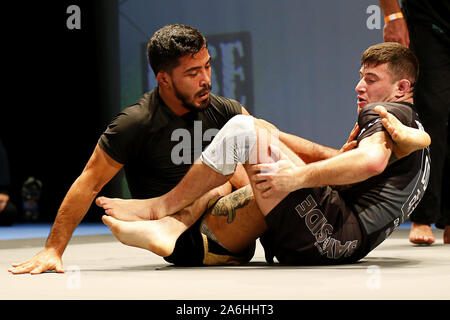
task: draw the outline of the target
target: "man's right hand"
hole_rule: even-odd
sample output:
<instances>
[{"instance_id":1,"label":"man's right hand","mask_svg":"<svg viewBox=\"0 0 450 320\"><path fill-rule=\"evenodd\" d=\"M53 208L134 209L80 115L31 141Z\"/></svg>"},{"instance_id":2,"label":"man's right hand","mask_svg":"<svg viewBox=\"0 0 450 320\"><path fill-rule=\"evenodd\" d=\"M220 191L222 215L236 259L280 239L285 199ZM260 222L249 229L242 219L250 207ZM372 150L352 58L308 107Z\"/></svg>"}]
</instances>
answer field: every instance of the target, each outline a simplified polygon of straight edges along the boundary
<instances>
[{"instance_id":1,"label":"man's right hand","mask_svg":"<svg viewBox=\"0 0 450 320\"><path fill-rule=\"evenodd\" d=\"M68 243L73 232L85 215L92 203L94 199L106 183L119 172L123 165L117 162L110 157L97 145L93 153L81 175L75 180L64 199L61 205L49 236L46 243L47 247L30 259L19 263L15 263L7 270L14 274L20 274L24 273L39 274L48 271L55 271L59 273L63 273L62 255Z\"/></svg>"},{"instance_id":2,"label":"man's right hand","mask_svg":"<svg viewBox=\"0 0 450 320\"><path fill-rule=\"evenodd\" d=\"M339 151L339 153L343 153L351 150L357 147L358 143L357 141L357 137L359 133L360 130L359 129L358 123L356 123L353 128L346 143L343 145Z\"/></svg>"},{"instance_id":3,"label":"man's right hand","mask_svg":"<svg viewBox=\"0 0 450 320\"><path fill-rule=\"evenodd\" d=\"M397 42L401 44L406 47L409 47L410 42L409 33L405 19L398 19L396 20L390 21L386 23L383 29L383 38L385 42Z\"/></svg>"},{"instance_id":4,"label":"man's right hand","mask_svg":"<svg viewBox=\"0 0 450 320\"><path fill-rule=\"evenodd\" d=\"M13 274L24 274L22 273L39 274L48 271L55 271L58 273L64 273L64 271L61 256L57 254L55 250L46 248L30 259L19 263L13 263L11 268L7 270Z\"/></svg>"}]
</instances>

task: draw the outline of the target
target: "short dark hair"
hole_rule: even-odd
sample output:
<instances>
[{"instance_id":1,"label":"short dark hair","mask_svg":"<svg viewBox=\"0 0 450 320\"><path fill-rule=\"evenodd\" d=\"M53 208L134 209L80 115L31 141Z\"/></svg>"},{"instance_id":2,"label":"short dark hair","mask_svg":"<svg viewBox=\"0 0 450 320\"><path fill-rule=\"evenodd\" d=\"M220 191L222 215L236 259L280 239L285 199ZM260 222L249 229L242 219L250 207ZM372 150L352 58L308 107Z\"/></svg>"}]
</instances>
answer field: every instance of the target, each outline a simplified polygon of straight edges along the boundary
<instances>
[{"instance_id":1,"label":"short dark hair","mask_svg":"<svg viewBox=\"0 0 450 320\"><path fill-rule=\"evenodd\" d=\"M394 82L401 79L409 79L413 87L418 77L419 71L419 66L418 59L410 49L398 43L392 42L386 42L370 46L363 54L361 60L361 65L374 65L376 66L383 63L388 63L388 69Z\"/></svg>"},{"instance_id":2,"label":"short dark hair","mask_svg":"<svg viewBox=\"0 0 450 320\"><path fill-rule=\"evenodd\" d=\"M156 31L149 41L147 47L148 59L155 76L161 71L169 72L179 64L178 59L189 54L194 54L199 52L202 48L207 47L207 40L197 29L181 24L173 24L171 25L167 25Z\"/></svg>"}]
</instances>

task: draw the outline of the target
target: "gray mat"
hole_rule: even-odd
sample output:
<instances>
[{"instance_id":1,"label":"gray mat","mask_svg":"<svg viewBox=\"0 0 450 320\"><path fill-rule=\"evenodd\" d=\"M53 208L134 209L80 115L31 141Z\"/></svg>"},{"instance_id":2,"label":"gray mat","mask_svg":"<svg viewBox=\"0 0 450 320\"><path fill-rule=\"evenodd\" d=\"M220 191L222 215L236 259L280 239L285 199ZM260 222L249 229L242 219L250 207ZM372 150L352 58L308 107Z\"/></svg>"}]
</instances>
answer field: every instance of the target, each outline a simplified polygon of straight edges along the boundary
<instances>
[{"instance_id":1,"label":"gray mat","mask_svg":"<svg viewBox=\"0 0 450 320\"><path fill-rule=\"evenodd\" d=\"M71 299L168 300L267 300L336 299L420 299L450 299L450 245L443 245L441 229L433 231L438 241L432 246L415 246L408 242L408 230L398 230L386 241L360 262L352 265L309 267L291 267L265 264L263 250L259 243L253 260L246 266L223 266L188 268L175 267L152 253L141 249L124 246L111 235L101 235L73 237L63 257L66 274L48 273L40 275L12 275L6 271L12 262L18 262L31 257L43 247L46 239L33 239L0 241L0 300L19 299L53 299L62 300Z\"/></svg>"}]
</instances>

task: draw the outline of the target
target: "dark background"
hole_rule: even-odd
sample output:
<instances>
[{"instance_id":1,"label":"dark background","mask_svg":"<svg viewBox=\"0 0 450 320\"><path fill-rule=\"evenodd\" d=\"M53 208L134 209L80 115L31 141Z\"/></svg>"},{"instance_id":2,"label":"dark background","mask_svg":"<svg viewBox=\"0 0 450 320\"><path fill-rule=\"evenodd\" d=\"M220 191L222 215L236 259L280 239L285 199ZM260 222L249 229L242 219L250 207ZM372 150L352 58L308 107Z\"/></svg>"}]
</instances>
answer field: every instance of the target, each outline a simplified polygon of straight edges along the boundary
<instances>
[{"instance_id":1,"label":"dark background","mask_svg":"<svg viewBox=\"0 0 450 320\"><path fill-rule=\"evenodd\" d=\"M0 116L0 136L8 153L11 177L11 200L22 210L20 191L23 183L29 176L35 177L43 182L43 191L40 203L40 221L53 221L61 201L75 179L79 176L96 145L97 141L119 104L117 14L117 1L98 0L94 1L85 1L29 2L25 4L13 3L4 14L14 16L4 29L3 50L6 54L3 75L6 79L3 89L3 100ZM67 7L74 4L81 7L81 30L69 30L66 26L66 21L70 14L66 13ZM85 220L90 221L100 221L100 211L93 205ZM101 194L117 195L117 182L112 181Z\"/></svg>"}]
</instances>

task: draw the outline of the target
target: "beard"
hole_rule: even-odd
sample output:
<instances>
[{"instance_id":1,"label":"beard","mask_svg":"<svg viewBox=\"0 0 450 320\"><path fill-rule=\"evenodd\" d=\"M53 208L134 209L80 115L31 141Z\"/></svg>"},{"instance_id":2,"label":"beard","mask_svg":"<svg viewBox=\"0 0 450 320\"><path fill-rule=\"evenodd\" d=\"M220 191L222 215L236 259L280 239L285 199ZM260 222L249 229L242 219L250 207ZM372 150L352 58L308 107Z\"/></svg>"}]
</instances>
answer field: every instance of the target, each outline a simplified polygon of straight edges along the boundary
<instances>
[{"instance_id":1,"label":"beard","mask_svg":"<svg viewBox=\"0 0 450 320\"><path fill-rule=\"evenodd\" d=\"M175 84L173 84L174 92L175 96L182 102L183 107L184 107L190 111L200 111L206 109L210 102L210 98L209 94L208 97L200 102L200 105L195 105L193 101L197 97L202 95L209 91L210 92L212 88L212 85L208 84L201 90L195 94L192 98L188 95L184 94L179 90L178 89Z\"/></svg>"}]
</instances>

